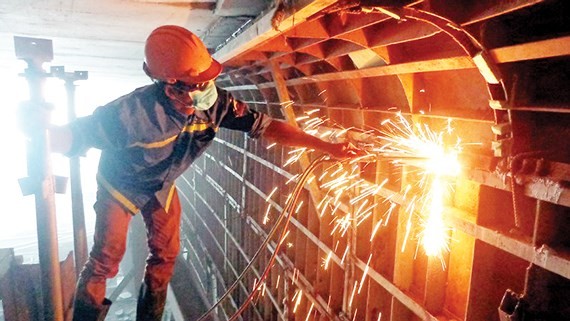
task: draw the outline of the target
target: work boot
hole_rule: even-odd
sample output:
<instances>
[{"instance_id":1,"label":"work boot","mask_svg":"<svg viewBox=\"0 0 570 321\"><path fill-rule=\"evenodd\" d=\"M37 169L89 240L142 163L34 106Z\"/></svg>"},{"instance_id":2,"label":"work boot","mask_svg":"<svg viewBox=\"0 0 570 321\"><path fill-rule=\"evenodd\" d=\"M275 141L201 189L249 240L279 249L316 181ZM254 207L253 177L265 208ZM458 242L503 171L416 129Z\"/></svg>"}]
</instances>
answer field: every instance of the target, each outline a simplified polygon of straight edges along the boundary
<instances>
[{"instance_id":1,"label":"work boot","mask_svg":"<svg viewBox=\"0 0 570 321\"><path fill-rule=\"evenodd\" d=\"M111 301L105 298L101 305L96 305L84 302L85 301L77 300L75 301L73 317L73 321L103 321L105 318L112 303Z\"/></svg>"},{"instance_id":2,"label":"work boot","mask_svg":"<svg viewBox=\"0 0 570 321\"><path fill-rule=\"evenodd\" d=\"M161 321L166 301L167 291L151 291L146 284L143 283L140 289L137 305L137 316L136 321Z\"/></svg>"}]
</instances>

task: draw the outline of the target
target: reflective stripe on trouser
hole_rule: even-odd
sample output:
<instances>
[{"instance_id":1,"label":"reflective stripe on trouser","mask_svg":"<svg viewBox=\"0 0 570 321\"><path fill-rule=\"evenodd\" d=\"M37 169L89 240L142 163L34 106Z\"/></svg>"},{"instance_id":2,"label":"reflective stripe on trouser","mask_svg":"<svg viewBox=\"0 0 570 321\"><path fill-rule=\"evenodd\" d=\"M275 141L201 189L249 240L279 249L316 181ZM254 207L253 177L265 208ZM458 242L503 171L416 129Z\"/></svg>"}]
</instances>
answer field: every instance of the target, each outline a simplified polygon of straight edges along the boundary
<instances>
[{"instance_id":1,"label":"reflective stripe on trouser","mask_svg":"<svg viewBox=\"0 0 570 321\"><path fill-rule=\"evenodd\" d=\"M125 252L128 226L133 215L101 187L97 193L97 200L94 207L97 216L95 229L94 244L87 262L79 277L75 301L79 300L96 305L104 301L106 285L106 279L114 277L118 272L120 262ZM151 291L161 291L166 290L172 275L176 258L180 245L180 206L178 196L175 191L167 213L155 198L141 210L147 230L147 242L150 253L147 259L144 281Z\"/></svg>"}]
</instances>

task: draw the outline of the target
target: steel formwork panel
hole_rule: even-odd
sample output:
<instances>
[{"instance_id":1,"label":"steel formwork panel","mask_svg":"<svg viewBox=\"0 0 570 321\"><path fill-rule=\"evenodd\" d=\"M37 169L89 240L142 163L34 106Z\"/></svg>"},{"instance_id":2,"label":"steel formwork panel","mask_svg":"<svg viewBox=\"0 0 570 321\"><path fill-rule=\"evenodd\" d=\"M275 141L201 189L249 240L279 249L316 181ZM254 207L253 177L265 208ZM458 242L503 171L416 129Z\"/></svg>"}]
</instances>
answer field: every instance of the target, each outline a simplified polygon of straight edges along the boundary
<instances>
[{"instance_id":1,"label":"steel formwork panel","mask_svg":"<svg viewBox=\"0 0 570 321\"><path fill-rule=\"evenodd\" d=\"M567 81L561 67L568 65L569 30L555 13L567 6L561 1L486 1L475 4L465 0L456 6L446 6L444 1L393 2L394 7L332 6L321 11L322 1L312 2L312 14L300 10L301 20L278 33L269 31L241 44L239 51L232 43L215 55L229 66L217 84L249 103L250 107L303 128L302 116L310 112L327 120L320 131L351 127L366 131L400 115L408 122L444 131L450 118L455 125L455 133L465 141L478 143L464 148L461 158L465 171L453 179L453 189L443 201L442 214L447 227L449 249L438 256L427 256L419 246L419 239L408 236L421 226L421 218L409 214L413 196L422 194L422 187L407 188L421 179L414 164L399 166L381 157L358 168L356 181L380 185L374 192L352 203L367 187L352 188L342 195L338 208L321 207L320 201L334 194L334 189L322 183L305 186L289 228L289 233L263 286L254 291L260 277L277 245L277 238L271 239L250 272L230 296L235 305L223 304L224 313L216 313L221 320L228 319L253 291L254 304L242 315L244 320L505 320L506 316L516 318L515 305L529 316L556 320L569 312L570 265L569 204L570 161L567 94L556 94ZM249 263L283 211L294 188L293 178L305 170L316 154L292 164L286 164L295 149L276 146L221 129L212 147L179 182L189 231L196 234L185 248L199 276L219 275L220 289L229 286ZM337 231L338 218L370 205L375 206L365 220L349 222L343 235ZM520 30L529 17L541 30L525 33ZM356 143L368 142L360 132L346 135ZM499 75L504 90L502 99L494 82ZM486 54L473 52L469 39ZM319 167L314 175L318 177L325 171ZM209 293L208 283L199 290ZM268 19L260 19L257 31ZM251 37L247 30L240 39Z\"/></svg>"}]
</instances>

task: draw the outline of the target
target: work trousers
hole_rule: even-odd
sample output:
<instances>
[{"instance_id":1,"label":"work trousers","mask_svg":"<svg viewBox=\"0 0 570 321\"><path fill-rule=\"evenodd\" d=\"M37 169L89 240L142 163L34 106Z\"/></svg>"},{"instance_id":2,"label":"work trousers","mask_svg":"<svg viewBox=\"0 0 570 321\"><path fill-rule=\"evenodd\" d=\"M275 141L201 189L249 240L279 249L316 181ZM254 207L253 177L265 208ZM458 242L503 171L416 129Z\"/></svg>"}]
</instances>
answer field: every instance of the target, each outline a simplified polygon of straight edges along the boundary
<instances>
[{"instance_id":1,"label":"work trousers","mask_svg":"<svg viewBox=\"0 0 570 321\"><path fill-rule=\"evenodd\" d=\"M119 264L125 252L128 228L133 214L124 207L104 189L99 188L95 205L96 221L93 246L88 260L79 276L75 300L92 305L101 305L105 300L106 280L115 276L118 272ZM141 211L147 232L147 243L150 253L146 261L144 283L147 290L153 293L166 293L167 287L172 275L176 258L180 247L180 206L178 196L175 191L168 210L164 209L156 199L151 200Z\"/></svg>"}]
</instances>

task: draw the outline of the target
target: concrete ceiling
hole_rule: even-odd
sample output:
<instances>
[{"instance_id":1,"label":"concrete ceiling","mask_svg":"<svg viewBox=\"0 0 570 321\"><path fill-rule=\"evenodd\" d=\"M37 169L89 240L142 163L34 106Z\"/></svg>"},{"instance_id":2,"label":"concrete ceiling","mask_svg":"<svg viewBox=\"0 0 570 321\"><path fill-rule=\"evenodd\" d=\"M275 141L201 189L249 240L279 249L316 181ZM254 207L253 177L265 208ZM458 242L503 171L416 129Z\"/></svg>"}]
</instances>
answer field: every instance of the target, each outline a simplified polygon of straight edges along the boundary
<instances>
[{"instance_id":1,"label":"concrete ceiling","mask_svg":"<svg viewBox=\"0 0 570 321\"><path fill-rule=\"evenodd\" d=\"M260 13L269 4L268 0L202 0L191 1L171 0L45 0L41 1L29 0L1 0L0 5L0 67L4 72L13 70L17 66L21 69L25 64L17 60L14 53L13 36L22 36L51 39L53 43L54 59L49 65L63 65L68 70L88 70L91 76L136 79L140 79L145 77L141 70L144 42L147 36L155 27L165 24L171 24L184 26L198 35L203 39L207 47L214 51L239 28Z\"/></svg>"}]
</instances>

